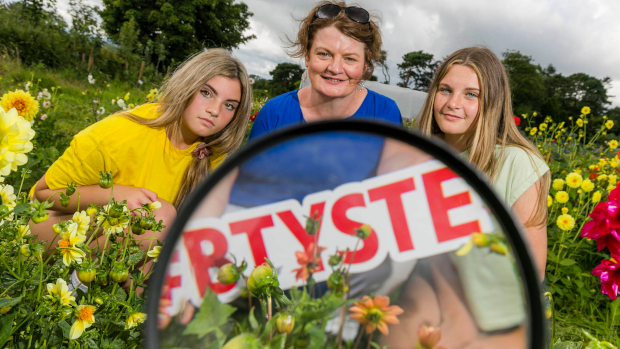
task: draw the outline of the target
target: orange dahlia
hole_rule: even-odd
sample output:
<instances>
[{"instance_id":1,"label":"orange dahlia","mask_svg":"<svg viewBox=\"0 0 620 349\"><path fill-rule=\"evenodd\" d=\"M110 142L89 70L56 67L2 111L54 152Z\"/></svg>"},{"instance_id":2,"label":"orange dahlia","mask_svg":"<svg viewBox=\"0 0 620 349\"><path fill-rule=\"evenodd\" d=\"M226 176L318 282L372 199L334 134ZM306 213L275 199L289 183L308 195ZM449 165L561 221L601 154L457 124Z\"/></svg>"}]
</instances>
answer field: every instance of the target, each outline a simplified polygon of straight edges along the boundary
<instances>
[{"instance_id":1,"label":"orange dahlia","mask_svg":"<svg viewBox=\"0 0 620 349\"><path fill-rule=\"evenodd\" d=\"M389 333L387 324L397 324L400 322L396 317L404 312L400 307L394 305L390 307L390 302L389 297L379 295L372 298L366 296L359 302L355 302L353 307L350 308L351 313L350 318L357 320L360 324L365 325L365 329L367 334L373 333L377 328L382 334L386 335Z\"/></svg>"},{"instance_id":2,"label":"orange dahlia","mask_svg":"<svg viewBox=\"0 0 620 349\"><path fill-rule=\"evenodd\" d=\"M317 272L318 264L318 260L320 255L322 251L326 250L326 248L318 246L316 249L316 256L315 253L315 245L312 241L307 247L306 251L296 251L295 254L297 258L298 263L301 267L291 271L296 272L296 280L301 279L304 281L306 281L311 273Z\"/></svg>"},{"instance_id":3,"label":"orange dahlia","mask_svg":"<svg viewBox=\"0 0 620 349\"><path fill-rule=\"evenodd\" d=\"M15 90L15 91L6 93L0 100L0 105L7 113L10 109L15 108L20 116L29 121L33 120L39 110L39 104L33 96L28 92L21 90Z\"/></svg>"}]
</instances>

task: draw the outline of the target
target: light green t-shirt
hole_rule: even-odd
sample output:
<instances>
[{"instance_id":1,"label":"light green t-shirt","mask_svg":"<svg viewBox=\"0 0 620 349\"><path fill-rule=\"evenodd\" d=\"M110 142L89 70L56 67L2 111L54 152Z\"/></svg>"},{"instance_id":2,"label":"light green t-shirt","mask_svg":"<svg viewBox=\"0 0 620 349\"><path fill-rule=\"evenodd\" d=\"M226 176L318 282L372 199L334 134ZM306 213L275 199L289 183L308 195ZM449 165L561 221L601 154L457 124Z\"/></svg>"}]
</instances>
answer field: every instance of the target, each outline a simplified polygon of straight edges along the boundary
<instances>
[{"instance_id":1,"label":"light green t-shirt","mask_svg":"<svg viewBox=\"0 0 620 349\"><path fill-rule=\"evenodd\" d=\"M511 328L519 325L525 320L525 309L521 285L518 279L513 265L507 257L492 253L486 248L473 248L469 253L463 256L450 255L460 276L465 296L471 311L480 329L484 331L492 331ZM503 160L492 184L493 188L509 209L521 195L550 169L545 162L534 155L530 157L526 151L520 148L510 146L505 149ZM499 158L501 148L497 145L495 153ZM465 151L459 155L468 158L469 153Z\"/></svg>"}]
</instances>

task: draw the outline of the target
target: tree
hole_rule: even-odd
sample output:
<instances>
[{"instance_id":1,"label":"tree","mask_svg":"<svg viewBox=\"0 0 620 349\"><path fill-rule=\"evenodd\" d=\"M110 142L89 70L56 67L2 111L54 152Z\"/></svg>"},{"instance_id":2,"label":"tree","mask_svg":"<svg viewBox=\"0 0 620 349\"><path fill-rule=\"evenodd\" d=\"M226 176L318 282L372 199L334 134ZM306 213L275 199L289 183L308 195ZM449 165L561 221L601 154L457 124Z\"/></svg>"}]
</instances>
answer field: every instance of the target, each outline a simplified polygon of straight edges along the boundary
<instances>
[{"instance_id":1,"label":"tree","mask_svg":"<svg viewBox=\"0 0 620 349\"><path fill-rule=\"evenodd\" d=\"M99 11L98 7L85 4L82 0L70 0L69 2L70 8L68 12L71 17L72 21L70 32L73 38L73 50L76 55L80 50L83 54L88 50L94 49L95 46L100 47L102 34L97 22L98 13Z\"/></svg>"},{"instance_id":2,"label":"tree","mask_svg":"<svg viewBox=\"0 0 620 349\"><path fill-rule=\"evenodd\" d=\"M51 13L55 13L56 5L56 0L21 0L22 6L22 16L27 20L36 25L43 19L47 19L48 15Z\"/></svg>"},{"instance_id":3,"label":"tree","mask_svg":"<svg viewBox=\"0 0 620 349\"><path fill-rule=\"evenodd\" d=\"M120 51L125 60L125 69L128 69L129 60L130 56L136 48L138 42L138 38L140 31L136 22L132 16L131 19L123 24L118 39L120 46L119 52Z\"/></svg>"},{"instance_id":4,"label":"tree","mask_svg":"<svg viewBox=\"0 0 620 349\"><path fill-rule=\"evenodd\" d=\"M532 64L532 57L521 54L519 51L508 51L503 53L503 63L509 78L513 105L515 114L530 113L534 111L540 112L545 98L545 87L540 66Z\"/></svg>"},{"instance_id":5,"label":"tree","mask_svg":"<svg viewBox=\"0 0 620 349\"><path fill-rule=\"evenodd\" d=\"M154 62L163 59L161 53L166 51L169 57L178 62L184 60L188 55L209 47L235 48L256 36L243 34L249 27L249 19L252 15L245 3L235 3L235 0L198 0L194 1L174 0L103 0L104 8L101 14L104 29L112 39L118 42L123 24L133 18L136 23L140 33L137 41L145 48L149 39L157 45L164 44L164 50L159 49L151 50L149 59Z\"/></svg>"},{"instance_id":6,"label":"tree","mask_svg":"<svg viewBox=\"0 0 620 349\"><path fill-rule=\"evenodd\" d=\"M386 62L387 58L387 51L383 50L381 50L381 54L380 58L377 62L378 68L379 66L384 77L384 84L389 84L390 82L389 70Z\"/></svg>"},{"instance_id":7,"label":"tree","mask_svg":"<svg viewBox=\"0 0 620 349\"><path fill-rule=\"evenodd\" d=\"M297 64L293 63L279 63L272 72L270 70L270 74L272 77L271 84L271 89L274 95L279 95L296 89L296 82L300 81L303 73L303 69Z\"/></svg>"},{"instance_id":8,"label":"tree","mask_svg":"<svg viewBox=\"0 0 620 349\"><path fill-rule=\"evenodd\" d=\"M427 92L435 71L441 62L437 61L434 61L434 55L420 51L416 51L414 52L409 52L403 56L403 63L397 65L399 70L400 70L399 75L402 81L397 84L399 86L408 88L411 83L412 85L411 89Z\"/></svg>"}]
</instances>

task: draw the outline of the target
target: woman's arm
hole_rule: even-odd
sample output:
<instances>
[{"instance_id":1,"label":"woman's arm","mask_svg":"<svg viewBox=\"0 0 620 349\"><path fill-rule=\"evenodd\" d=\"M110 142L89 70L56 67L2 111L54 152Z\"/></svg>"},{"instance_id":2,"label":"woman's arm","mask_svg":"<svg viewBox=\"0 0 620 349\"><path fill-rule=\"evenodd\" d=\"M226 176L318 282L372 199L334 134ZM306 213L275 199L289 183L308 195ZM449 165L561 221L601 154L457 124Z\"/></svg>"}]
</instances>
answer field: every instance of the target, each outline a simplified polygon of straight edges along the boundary
<instances>
[{"instance_id":1,"label":"woman's arm","mask_svg":"<svg viewBox=\"0 0 620 349\"><path fill-rule=\"evenodd\" d=\"M127 200L128 209L133 209L141 206L144 204L158 201L158 195L154 192L148 189L116 184L114 185L112 194L117 201ZM108 205L112 189L104 189L97 185L89 185L78 187L79 194L80 208L84 209L91 203L100 206ZM58 192L64 192L66 188L56 189L50 189L45 181L45 174L36 185L34 194L34 198L40 201L45 201L54 194ZM59 195L52 197L53 205L50 210L66 213L72 213L77 210L78 202L78 192L72 195L70 204L66 207L61 206L59 200Z\"/></svg>"},{"instance_id":2,"label":"woman's arm","mask_svg":"<svg viewBox=\"0 0 620 349\"><path fill-rule=\"evenodd\" d=\"M529 245L539 276L540 281L544 280L547 255L547 227L546 222L536 226L524 227L525 237ZM536 206L541 188L541 178L536 183L529 188L516 200L511 209L512 213L516 216L523 225L535 214Z\"/></svg>"}]
</instances>

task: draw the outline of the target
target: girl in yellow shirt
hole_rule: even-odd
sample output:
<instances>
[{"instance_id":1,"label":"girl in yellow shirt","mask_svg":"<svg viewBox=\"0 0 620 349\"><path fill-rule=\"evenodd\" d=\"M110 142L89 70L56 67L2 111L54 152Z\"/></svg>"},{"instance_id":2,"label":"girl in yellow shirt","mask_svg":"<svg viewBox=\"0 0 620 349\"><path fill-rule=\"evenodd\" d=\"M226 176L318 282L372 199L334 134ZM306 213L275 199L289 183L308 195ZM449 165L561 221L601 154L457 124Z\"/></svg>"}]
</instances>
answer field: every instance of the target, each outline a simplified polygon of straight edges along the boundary
<instances>
[{"instance_id":1,"label":"girl in yellow shirt","mask_svg":"<svg viewBox=\"0 0 620 349\"><path fill-rule=\"evenodd\" d=\"M128 209L133 209L158 200L163 206L155 212L157 219L164 220L163 224L170 227L176 214L176 209L189 194L194 187L222 162L226 155L239 147L242 142L251 111L251 90L248 74L240 61L232 57L228 51L221 49L213 49L195 55L180 66L161 88L161 96L157 103L145 104L130 111L114 114L94 124L77 134L66 151L48 170L32 191L33 197L42 201L74 182L79 188L81 205L92 203L101 207L109 202L110 190L99 187L100 171L111 171L114 182L113 194L116 201L127 200ZM51 226L59 221L68 220L77 209L77 200L72 200L68 207L62 207L57 199L50 210L50 219L31 228L42 240L53 241L54 235Z\"/></svg>"}]
</instances>

